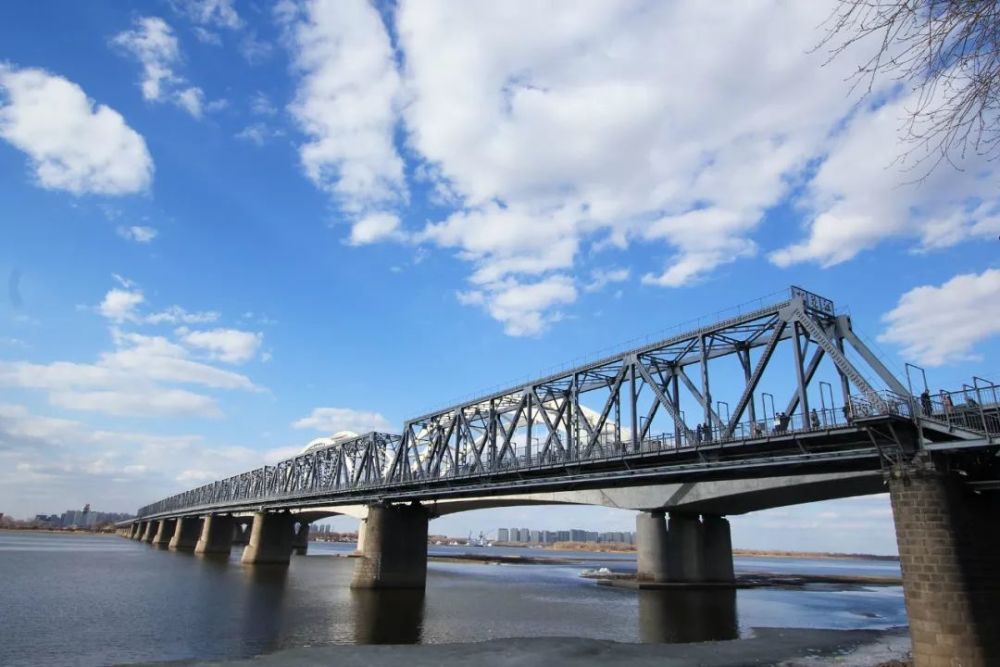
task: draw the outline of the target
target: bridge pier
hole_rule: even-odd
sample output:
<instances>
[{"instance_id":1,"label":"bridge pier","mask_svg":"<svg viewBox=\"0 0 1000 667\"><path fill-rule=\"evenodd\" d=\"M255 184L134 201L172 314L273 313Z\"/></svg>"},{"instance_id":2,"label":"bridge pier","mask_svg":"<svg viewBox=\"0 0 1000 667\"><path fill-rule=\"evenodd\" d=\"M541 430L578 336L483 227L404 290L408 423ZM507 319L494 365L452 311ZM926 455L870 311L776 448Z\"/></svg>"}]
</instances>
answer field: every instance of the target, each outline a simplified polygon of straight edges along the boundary
<instances>
[{"instance_id":1,"label":"bridge pier","mask_svg":"<svg viewBox=\"0 0 1000 667\"><path fill-rule=\"evenodd\" d=\"M195 547L195 554L222 554L229 555L233 540L233 517L228 515L212 514L205 516L202 523L200 536Z\"/></svg>"},{"instance_id":2,"label":"bridge pier","mask_svg":"<svg viewBox=\"0 0 1000 667\"><path fill-rule=\"evenodd\" d=\"M730 583L735 582L729 521L719 516L706 515L700 519L697 515L670 513L668 525L665 521L663 511L640 512L636 517L638 558L637 579L646 581L680 583L696 583L703 582Z\"/></svg>"},{"instance_id":3,"label":"bridge pier","mask_svg":"<svg viewBox=\"0 0 1000 667\"><path fill-rule=\"evenodd\" d=\"M157 531L152 541L153 546L168 546L174 534L176 526L176 519L162 519L157 522L158 526Z\"/></svg>"},{"instance_id":4,"label":"bridge pier","mask_svg":"<svg viewBox=\"0 0 1000 667\"><path fill-rule=\"evenodd\" d=\"M667 529L667 566L669 581L681 583L692 583L704 581L704 536L699 516L670 512Z\"/></svg>"},{"instance_id":5,"label":"bridge pier","mask_svg":"<svg viewBox=\"0 0 1000 667\"><path fill-rule=\"evenodd\" d=\"M720 516L708 515L702 515L703 548L705 561L704 570L704 579L709 582L730 583L735 582L730 525L728 520Z\"/></svg>"},{"instance_id":6,"label":"bridge pier","mask_svg":"<svg viewBox=\"0 0 1000 667\"><path fill-rule=\"evenodd\" d=\"M303 556L307 555L309 541L310 529L310 524L303 522L299 524L299 530L295 533L292 544L293 554Z\"/></svg>"},{"instance_id":7,"label":"bridge pier","mask_svg":"<svg viewBox=\"0 0 1000 667\"><path fill-rule=\"evenodd\" d=\"M241 564L288 564L292 553L294 525L293 517L286 512L274 513L258 512L254 516L249 542L242 553Z\"/></svg>"},{"instance_id":8,"label":"bridge pier","mask_svg":"<svg viewBox=\"0 0 1000 667\"><path fill-rule=\"evenodd\" d=\"M641 580L660 582L668 581L667 530L664 511L655 512L640 512L636 517L637 567L637 578Z\"/></svg>"},{"instance_id":9,"label":"bridge pier","mask_svg":"<svg viewBox=\"0 0 1000 667\"><path fill-rule=\"evenodd\" d=\"M176 526L172 537L169 543L170 550L182 550L189 551L195 549L201 533L201 519L197 516L190 516L177 519Z\"/></svg>"},{"instance_id":10,"label":"bridge pier","mask_svg":"<svg viewBox=\"0 0 1000 667\"><path fill-rule=\"evenodd\" d=\"M423 589L426 583L428 520L428 512L417 503L409 505L383 506L374 504L369 509L362 549L362 556L356 560L351 588L392 589Z\"/></svg>"},{"instance_id":11,"label":"bridge pier","mask_svg":"<svg viewBox=\"0 0 1000 667\"><path fill-rule=\"evenodd\" d=\"M145 528L143 532L141 540L146 543L152 543L158 528L158 523L155 521L147 521L145 524Z\"/></svg>"},{"instance_id":12,"label":"bridge pier","mask_svg":"<svg viewBox=\"0 0 1000 667\"><path fill-rule=\"evenodd\" d=\"M1000 664L1000 603L1000 533L996 526L1000 502L993 494L972 492L958 476L928 462L922 465L898 466L889 473L889 483L915 667L929 667L959 665L963 667L983 667Z\"/></svg>"}]
</instances>

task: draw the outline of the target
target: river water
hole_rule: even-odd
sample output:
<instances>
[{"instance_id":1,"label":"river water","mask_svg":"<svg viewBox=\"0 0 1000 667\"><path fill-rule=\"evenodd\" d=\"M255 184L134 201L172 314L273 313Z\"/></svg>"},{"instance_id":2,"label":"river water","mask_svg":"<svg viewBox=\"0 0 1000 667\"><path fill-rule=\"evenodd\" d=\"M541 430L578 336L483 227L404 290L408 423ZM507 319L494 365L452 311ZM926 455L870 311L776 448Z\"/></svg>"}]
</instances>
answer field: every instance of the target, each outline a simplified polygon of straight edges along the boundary
<instances>
[{"instance_id":1,"label":"river water","mask_svg":"<svg viewBox=\"0 0 1000 667\"><path fill-rule=\"evenodd\" d=\"M548 551L433 546L430 554L466 552L587 558L574 564L503 565L431 561L425 593L353 591L349 588L354 560L344 557L354 545L312 543L307 557L294 557L290 567L241 567L237 548L229 560L195 557L112 536L0 532L0 665L97 665L146 661L247 657L286 648L333 643L441 643L517 637L574 636L633 642L694 641L752 636L754 627L883 628L907 624L901 588L897 586L847 586L815 585L802 589L762 588L721 591L636 591L600 586L578 575L585 569L605 566L614 571L635 570L634 555L562 553ZM737 572L899 575L897 562L766 558L736 558Z\"/></svg>"}]
</instances>

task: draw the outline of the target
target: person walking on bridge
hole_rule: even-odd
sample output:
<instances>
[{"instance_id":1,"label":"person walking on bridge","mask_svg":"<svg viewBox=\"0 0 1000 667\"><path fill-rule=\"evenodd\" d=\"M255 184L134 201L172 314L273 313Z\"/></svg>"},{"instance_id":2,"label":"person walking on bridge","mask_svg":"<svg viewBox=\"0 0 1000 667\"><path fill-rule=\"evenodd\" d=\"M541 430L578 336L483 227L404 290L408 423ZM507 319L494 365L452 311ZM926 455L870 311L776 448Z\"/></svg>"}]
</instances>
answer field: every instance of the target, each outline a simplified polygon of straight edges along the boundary
<instances>
[{"instance_id":1,"label":"person walking on bridge","mask_svg":"<svg viewBox=\"0 0 1000 667\"><path fill-rule=\"evenodd\" d=\"M933 409L929 390L926 387L920 396L920 400L922 411L924 416L929 417L932 415Z\"/></svg>"}]
</instances>

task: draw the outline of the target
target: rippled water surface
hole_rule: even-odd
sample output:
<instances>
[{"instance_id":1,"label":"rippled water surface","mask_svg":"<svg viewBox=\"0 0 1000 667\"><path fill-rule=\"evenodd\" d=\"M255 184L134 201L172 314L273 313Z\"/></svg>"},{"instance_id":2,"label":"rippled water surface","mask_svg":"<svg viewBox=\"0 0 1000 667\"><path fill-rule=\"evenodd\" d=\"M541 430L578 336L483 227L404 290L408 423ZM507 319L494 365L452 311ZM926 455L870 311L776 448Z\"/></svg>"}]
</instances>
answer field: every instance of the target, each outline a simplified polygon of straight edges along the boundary
<instances>
[{"instance_id":1,"label":"rippled water surface","mask_svg":"<svg viewBox=\"0 0 1000 667\"><path fill-rule=\"evenodd\" d=\"M748 636L754 627L879 628L906 624L901 587L813 586L806 589L744 589L736 591L634 591L603 587L579 576L581 570L596 567L634 571L634 555L564 553L519 549L474 549L475 553L506 553L587 558L574 564L496 565L431 561L426 593L353 591L349 587L354 560L344 557L354 545L311 543L309 557L294 557L290 567L240 566L236 548L230 560L202 558L155 548L118 537L0 532L0 665L99 665L125 662L250 656L285 648L328 643L464 642L504 637L539 636L578 636L626 641L690 641ZM899 575L896 562L736 558L738 572ZM462 553L465 547L431 547L431 553Z\"/></svg>"}]
</instances>

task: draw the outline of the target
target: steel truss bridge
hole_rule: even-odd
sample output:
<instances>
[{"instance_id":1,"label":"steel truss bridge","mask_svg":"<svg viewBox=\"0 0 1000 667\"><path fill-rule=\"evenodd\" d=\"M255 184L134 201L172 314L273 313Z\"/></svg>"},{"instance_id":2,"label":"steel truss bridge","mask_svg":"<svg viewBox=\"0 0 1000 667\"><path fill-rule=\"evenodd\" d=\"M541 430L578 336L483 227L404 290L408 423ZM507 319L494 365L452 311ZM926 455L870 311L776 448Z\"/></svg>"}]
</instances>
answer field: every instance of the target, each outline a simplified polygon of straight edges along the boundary
<instances>
[{"instance_id":1,"label":"steel truss bridge","mask_svg":"<svg viewBox=\"0 0 1000 667\"><path fill-rule=\"evenodd\" d=\"M373 432L184 492L140 508L141 520L203 513L415 501L497 494L765 476L792 473L878 470L911 457L947 451L957 467L967 469L970 483L996 489L1000 417L996 385L977 379L960 391L918 398L891 373L852 330L850 317L839 313L830 300L793 286L783 299L705 326L498 392L408 420L401 435ZM789 395L781 411L775 411L774 391Z\"/></svg>"}]
</instances>

